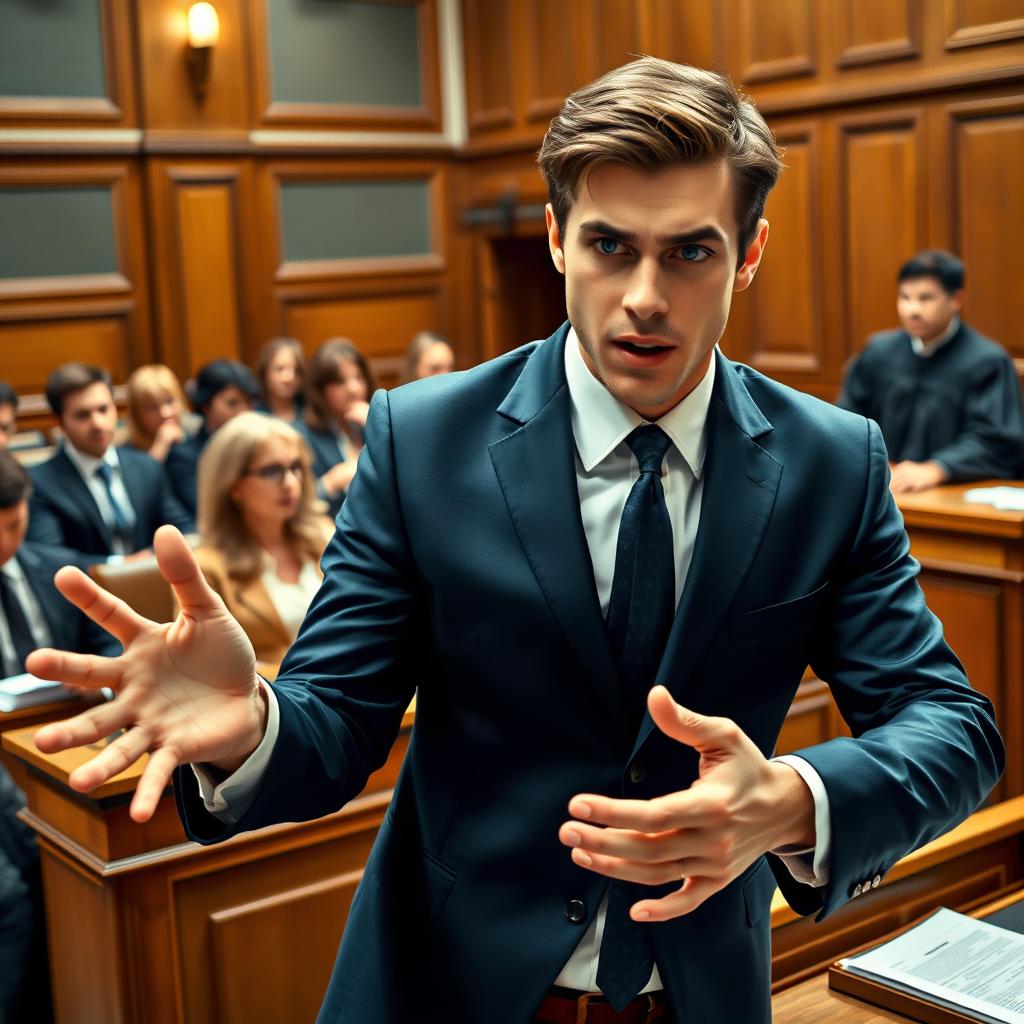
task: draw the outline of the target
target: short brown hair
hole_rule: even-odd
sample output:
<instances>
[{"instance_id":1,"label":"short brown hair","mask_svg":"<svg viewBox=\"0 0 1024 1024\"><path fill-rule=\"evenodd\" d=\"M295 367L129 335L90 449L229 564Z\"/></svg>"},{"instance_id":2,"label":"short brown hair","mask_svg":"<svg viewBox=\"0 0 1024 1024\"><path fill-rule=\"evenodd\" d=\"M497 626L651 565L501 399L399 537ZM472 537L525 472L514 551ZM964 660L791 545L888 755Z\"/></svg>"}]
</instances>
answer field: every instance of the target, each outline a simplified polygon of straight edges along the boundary
<instances>
[{"instance_id":1,"label":"short brown hair","mask_svg":"<svg viewBox=\"0 0 1024 1024\"><path fill-rule=\"evenodd\" d=\"M6 510L12 508L28 498L31 492L31 481L28 473L9 451L0 449L0 509Z\"/></svg>"},{"instance_id":2,"label":"short brown hair","mask_svg":"<svg viewBox=\"0 0 1024 1024\"><path fill-rule=\"evenodd\" d=\"M324 390L328 384L341 382L341 364L347 361L356 364L366 383L368 400L376 389L376 383L367 359L349 339L338 337L326 340L315 352L308 365L305 413L306 423L315 430L324 431L329 430L330 418L324 397Z\"/></svg>"},{"instance_id":3,"label":"short brown hair","mask_svg":"<svg viewBox=\"0 0 1024 1024\"><path fill-rule=\"evenodd\" d=\"M559 228L563 233L568 215L584 176L601 164L618 163L649 173L670 165L725 160L731 166L736 186L736 214L739 227L740 260L753 237L767 197L782 168L781 155L770 130L750 99L739 92L728 78L714 72L645 56L610 72L571 94L550 124L537 157Z\"/></svg>"},{"instance_id":4,"label":"short brown hair","mask_svg":"<svg viewBox=\"0 0 1024 1024\"><path fill-rule=\"evenodd\" d=\"M46 399L54 415L60 419L66 398L73 393L97 383L103 383L112 391L111 376L105 369L95 366L71 361L55 369L48 377L45 389Z\"/></svg>"}]
</instances>

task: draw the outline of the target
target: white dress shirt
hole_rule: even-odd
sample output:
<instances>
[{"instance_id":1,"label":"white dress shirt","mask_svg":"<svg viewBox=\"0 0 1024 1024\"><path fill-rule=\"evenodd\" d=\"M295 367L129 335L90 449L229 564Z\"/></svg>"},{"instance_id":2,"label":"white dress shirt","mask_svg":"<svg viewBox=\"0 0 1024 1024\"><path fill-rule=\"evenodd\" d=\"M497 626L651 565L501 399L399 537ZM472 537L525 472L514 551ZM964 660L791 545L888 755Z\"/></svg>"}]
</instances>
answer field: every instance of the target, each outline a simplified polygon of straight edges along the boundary
<instances>
[{"instance_id":1,"label":"white dress shirt","mask_svg":"<svg viewBox=\"0 0 1024 1024\"><path fill-rule=\"evenodd\" d=\"M10 593L19 604L25 615L35 648L52 646L52 635L41 608L15 555L0 567L0 572L5 578ZM15 665L17 657L9 625L1 607L0 609L0 672L4 677L25 671Z\"/></svg>"},{"instance_id":2,"label":"white dress shirt","mask_svg":"<svg viewBox=\"0 0 1024 1024\"><path fill-rule=\"evenodd\" d=\"M608 611L619 525L628 492L639 475L638 464L625 442L628 433L648 421L613 397L585 366L574 330L570 330L565 347L565 366L570 396L572 425L576 446L576 473L583 526L591 556L602 613ZM672 526L677 604L686 580L699 522L706 448L706 420L715 378L714 358L705 377L686 398L656 422L672 440L663 465L662 482ZM264 684L269 704L267 731L259 747L235 773L218 785L202 767L194 766L206 809L228 824L236 822L250 805L269 760L278 730L279 712L272 688ZM816 845L813 850L777 851L793 876L799 881L818 886L826 884L831 825L824 783L809 763L795 756L777 758L795 768L810 788L815 804ZM608 897L604 898L594 920L554 983L578 991L597 992L597 972ZM663 988L656 966L643 992Z\"/></svg>"},{"instance_id":3,"label":"white dress shirt","mask_svg":"<svg viewBox=\"0 0 1024 1024\"><path fill-rule=\"evenodd\" d=\"M296 636L310 604L320 586L322 579L316 563L308 559L303 562L297 582L291 583L284 581L278 576L274 560L267 555L265 567L260 579L279 618L292 638Z\"/></svg>"},{"instance_id":4,"label":"white dress shirt","mask_svg":"<svg viewBox=\"0 0 1024 1024\"><path fill-rule=\"evenodd\" d=\"M111 491L119 504L129 525L134 527L136 514L124 482L119 460L114 445L109 446L101 459L80 451L65 439L63 443L64 451L81 476L96 503L102 518L111 532L113 556L107 561L119 561L130 551L116 530L116 522L111 502L104 483L97 472L102 463L111 468Z\"/></svg>"},{"instance_id":5,"label":"white dress shirt","mask_svg":"<svg viewBox=\"0 0 1024 1024\"><path fill-rule=\"evenodd\" d=\"M960 327L960 320L958 316L953 316L946 330L938 337L927 344L919 337L911 337L911 345L915 354L923 358L929 358L940 348L951 340Z\"/></svg>"}]
</instances>

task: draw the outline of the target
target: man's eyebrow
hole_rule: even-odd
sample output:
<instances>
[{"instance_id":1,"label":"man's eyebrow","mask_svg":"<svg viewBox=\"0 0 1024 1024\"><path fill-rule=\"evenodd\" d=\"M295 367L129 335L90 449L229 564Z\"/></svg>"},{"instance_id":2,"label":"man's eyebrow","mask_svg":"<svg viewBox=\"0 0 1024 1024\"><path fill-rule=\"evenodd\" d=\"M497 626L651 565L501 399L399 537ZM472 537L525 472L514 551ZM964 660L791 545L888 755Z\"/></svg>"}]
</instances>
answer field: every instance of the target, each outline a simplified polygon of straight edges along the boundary
<instances>
[{"instance_id":1,"label":"man's eyebrow","mask_svg":"<svg viewBox=\"0 0 1024 1024\"><path fill-rule=\"evenodd\" d=\"M663 246L675 246L710 240L715 241L724 246L727 245L727 238L718 227L708 224L689 231L670 235L655 236L656 243ZM582 222L579 228L581 232L609 237L624 243L633 244L638 240L638 234L617 228L606 222L598 220Z\"/></svg>"}]
</instances>

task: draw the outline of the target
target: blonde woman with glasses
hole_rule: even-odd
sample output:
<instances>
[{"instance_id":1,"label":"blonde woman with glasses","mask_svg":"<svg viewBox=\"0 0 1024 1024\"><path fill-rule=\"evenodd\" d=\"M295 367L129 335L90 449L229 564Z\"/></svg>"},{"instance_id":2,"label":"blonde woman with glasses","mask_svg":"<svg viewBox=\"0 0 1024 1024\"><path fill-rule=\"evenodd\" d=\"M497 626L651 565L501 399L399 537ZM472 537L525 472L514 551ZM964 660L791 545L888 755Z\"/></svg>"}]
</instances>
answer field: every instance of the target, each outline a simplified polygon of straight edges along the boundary
<instances>
[{"instance_id":1,"label":"blonde woman with glasses","mask_svg":"<svg viewBox=\"0 0 1024 1024\"><path fill-rule=\"evenodd\" d=\"M280 419L248 411L233 418L211 437L199 463L198 522L201 544L195 554L206 579L222 598L253 644L258 661L276 667L295 637L310 602L321 582L319 562L330 533L330 521L313 511L315 500L308 448L299 433Z\"/></svg>"}]
</instances>

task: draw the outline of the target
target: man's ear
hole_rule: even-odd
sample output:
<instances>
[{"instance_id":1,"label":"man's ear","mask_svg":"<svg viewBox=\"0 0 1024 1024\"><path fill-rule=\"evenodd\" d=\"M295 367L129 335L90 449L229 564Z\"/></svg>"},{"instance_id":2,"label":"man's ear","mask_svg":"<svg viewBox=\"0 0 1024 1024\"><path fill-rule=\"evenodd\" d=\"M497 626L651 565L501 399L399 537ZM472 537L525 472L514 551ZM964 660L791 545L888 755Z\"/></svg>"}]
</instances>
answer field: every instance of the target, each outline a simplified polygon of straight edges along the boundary
<instances>
[{"instance_id":1,"label":"man's ear","mask_svg":"<svg viewBox=\"0 0 1024 1024\"><path fill-rule=\"evenodd\" d=\"M554 264L559 273L565 275L565 261L560 232L551 202L545 205L545 214L550 253Z\"/></svg>"},{"instance_id":2,"label":"man's ear","mask_svg":"<svg viewBox=\"0 0 1024 1024\"><path fill-rule=\"evenodd\" d=\"M756 230L753 238L747 247L743 262L738 269L734 280L733 291L744 291L751 283L761 260L768 235L769 227L768 221L762 218L758 222Z\"/></svg>"},{"instance_id":3,"label":"man's ear","mask_svg":"<svg viewBox=\"0 0 1024 1024\"><path fill-rule=\"evenodd\" d=\"M951 294L951 299L954 304L957 315L962 309L965 294L962 288Z\"/></svg>"}]
</instances>

